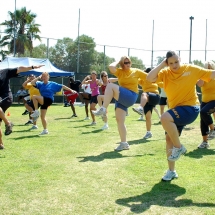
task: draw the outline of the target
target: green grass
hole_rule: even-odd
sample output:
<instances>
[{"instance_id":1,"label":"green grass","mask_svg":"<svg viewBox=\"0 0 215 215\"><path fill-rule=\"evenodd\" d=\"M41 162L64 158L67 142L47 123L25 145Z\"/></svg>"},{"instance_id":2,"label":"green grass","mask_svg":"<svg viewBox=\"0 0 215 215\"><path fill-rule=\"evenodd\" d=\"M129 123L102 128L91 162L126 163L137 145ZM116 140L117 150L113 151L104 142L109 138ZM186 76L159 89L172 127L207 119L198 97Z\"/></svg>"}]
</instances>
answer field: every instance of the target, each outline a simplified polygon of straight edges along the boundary
<instances>
[{"instance_id":1,"label":"green grass","mask_svg":"<svg viewBox=\"0 0 215 215\"><path fill-rule=\"evenodd\" d=\"M102 119L98 118L96 126L87 126L91 122L81 120L85 117L84 108L76 107L78 118L69 118L72 114L70 108L59 105L52 105L48 110L47 115L49 135L37 136L42 130L41 120L38 121L39 130L29 131L30 126L23 125L29 118L20 114L25 110L22 105L13 105L9 110L10 114L9 119L15 124L12 135L3 137L5 150L0 151L1 170L0 175L0 214L7 215L67 215L76 214L80 215L97 214L101 215L114 214L120 215L137 214L215 214L215 164L214 159L215 151L214 140L210 141L211 149L197 149L197 145L201 142L201 136L198 119L184 130L180 139L189 152L177 161L176 166L179 178L170 182L161 182L161 178L167 168L165 153L165 147L164 132L161 125L157 124L158 120L157 116L153 113L152 127L153 137L148 140L141 139L146 132L145 122L136 120L140 117L130 109L126 121L130 150L119 152L113 150L119 142L119 137L115 120L113 104L108 108L110 129L105 131L99 130L103 125Z\"/></svg>"}]
</instances>

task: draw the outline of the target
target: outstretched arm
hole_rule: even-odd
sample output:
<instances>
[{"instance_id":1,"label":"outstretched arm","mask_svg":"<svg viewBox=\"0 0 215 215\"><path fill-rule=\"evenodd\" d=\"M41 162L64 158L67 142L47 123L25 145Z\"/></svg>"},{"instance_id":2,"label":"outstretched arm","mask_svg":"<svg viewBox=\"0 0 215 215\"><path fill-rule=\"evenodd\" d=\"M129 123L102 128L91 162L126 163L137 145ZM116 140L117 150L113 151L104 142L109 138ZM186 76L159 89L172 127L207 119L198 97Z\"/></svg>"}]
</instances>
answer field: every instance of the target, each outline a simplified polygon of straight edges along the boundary
<instances>
[{"instance_id":1,"label":"outstretched arm","mask_svg":"<svg viewBox=\"0 0 215 215\"><path fill-rule=\"evenodd\" d=\"M17 68L17 74L21 73L22 72L26 72L33 69L37 69L42 67L45 65L39 65L35 66L31 66L25 67L26 66L21 66Z\"/></svg>"},{"instance_id":2,"label":"outstretched arm","mask_svg":"<svg viewBox=\"0 0 215 215\"><path fill-rule=\"evenodd\" d=\"M77 94L77 92L68 87L64 85L62 86L63 90L67 90L70 91L75 94L76 92Z\"/></svg>"}]
</instances>

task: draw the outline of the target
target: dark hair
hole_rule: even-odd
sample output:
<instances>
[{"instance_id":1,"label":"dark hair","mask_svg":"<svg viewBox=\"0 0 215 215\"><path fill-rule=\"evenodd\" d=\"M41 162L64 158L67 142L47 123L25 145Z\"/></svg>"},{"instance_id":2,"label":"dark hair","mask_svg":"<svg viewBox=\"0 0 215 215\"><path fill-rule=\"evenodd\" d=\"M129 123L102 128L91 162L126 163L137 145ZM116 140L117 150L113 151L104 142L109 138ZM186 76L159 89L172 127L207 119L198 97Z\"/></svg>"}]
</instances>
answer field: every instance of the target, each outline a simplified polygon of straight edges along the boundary
<instances>
[{"instance_id":1,"label":"dark hair","mask_svg":"<svg viewBox=\"0 0 215 215\"><path fill-rule=\"evenodd\" d=\"M151 68L146 68L145 71L147 73L149 73L151 70Z\"/></svg>"},{"instance_id":2,"label":"dark hair","mask_svg":"<svg viewBox=\"0 0 215 215\"><path fill-rule=\"evenodd\" d=\"M70 77L70 81L73 82L74 82L74 78L72 77Z\"/></svg>"},{"instance_id":3,"label":"dark hair","mask_svg":"<svg viewBox=\"0 0 215 215\"><path fill-rule=\"evenodd\" d=\"M166 63L168 63L168 59L173 56L176 55L177 55L175 51L168 51L166 54Z\"/></svg>"}]
</instances>

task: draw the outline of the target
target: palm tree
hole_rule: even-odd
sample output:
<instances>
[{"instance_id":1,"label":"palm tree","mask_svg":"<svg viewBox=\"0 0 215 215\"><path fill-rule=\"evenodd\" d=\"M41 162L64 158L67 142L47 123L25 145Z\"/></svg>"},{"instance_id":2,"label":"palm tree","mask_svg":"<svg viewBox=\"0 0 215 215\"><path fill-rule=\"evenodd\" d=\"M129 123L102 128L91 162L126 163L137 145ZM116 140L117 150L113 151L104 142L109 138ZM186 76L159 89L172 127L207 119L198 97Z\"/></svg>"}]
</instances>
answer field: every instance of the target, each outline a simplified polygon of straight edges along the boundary
<instances>
[{"instance_id":1,"label":"palm tree","mask_svg":"<svg viewBox=\"0 0 215 215\"><path fill-rule=\"evenodd\" d=\"M4 47L7 46L10 53L17 53L19 57L22 54L24 54L25 50L31 51L29 52L32 53L33 47L33 40L37 39L41 42L41 37L37 34L40 33L39 27L40 25L35 23L35 19L37 15L33 13L31 13L30 9L28 12L25 7L24 7L19 10L17 10L13 13L9 11L8 13L10 17L10 20L6 20L0 24L6 27L7 28L3 31L7 34L0 39L0 47ZM15 47L15 51L14 48L14 35L15 37L15 42L16 40Z\"/></svg>"}]
</instances>

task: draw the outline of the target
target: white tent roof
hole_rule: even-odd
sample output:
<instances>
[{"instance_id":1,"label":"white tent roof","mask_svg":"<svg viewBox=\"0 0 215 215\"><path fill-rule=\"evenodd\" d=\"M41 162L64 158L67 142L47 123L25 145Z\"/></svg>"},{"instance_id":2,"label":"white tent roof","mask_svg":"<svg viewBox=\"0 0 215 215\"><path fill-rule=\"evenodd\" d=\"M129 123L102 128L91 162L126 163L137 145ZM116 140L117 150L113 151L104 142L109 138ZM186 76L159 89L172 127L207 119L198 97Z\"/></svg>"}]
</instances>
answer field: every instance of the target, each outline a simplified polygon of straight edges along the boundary
<instances>
[{"instance_id":1,"label":"white tent roof","mask_svg":"<svg viewBox=\"0 0 215 215\"><path fill-rule=\"evenodd\" d=\"M69 72L61 70L53 66L53 64L48 59L30 58L26 57L7 57L1 62L0 63L0 69L13 68L21 66L26 66L39 65L43 65L45 66L38 69L34 69L24 73L21 74L24 75L28 75L33 74L37 76L41 74L43 72L48 72L51 78L52 77L62 77L74 76L74 72Z\"/></svg>"}]
</instances>

